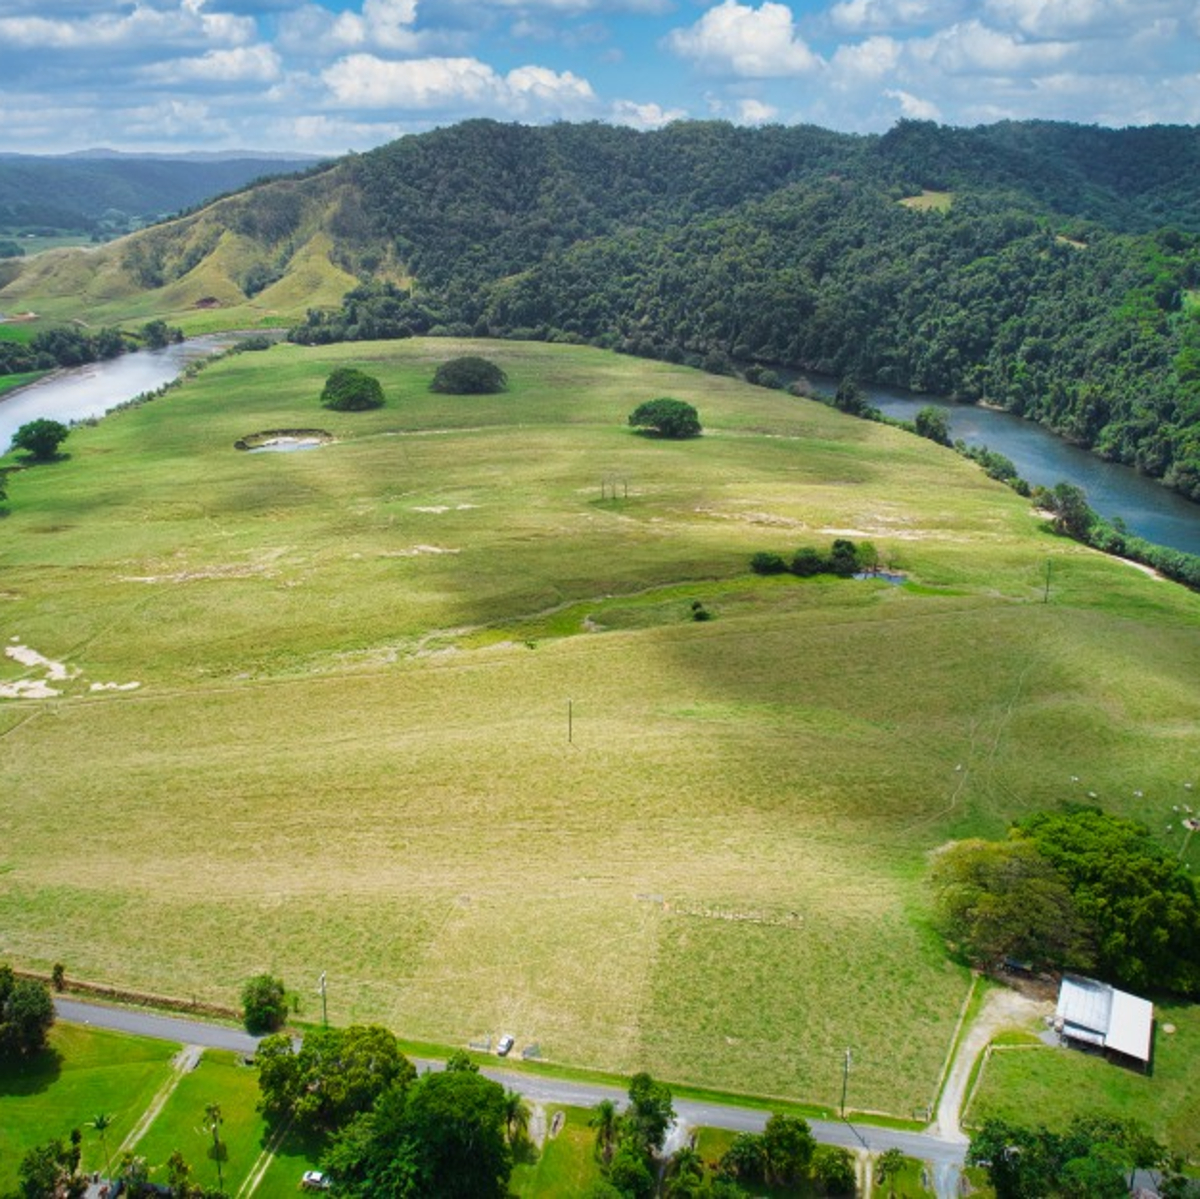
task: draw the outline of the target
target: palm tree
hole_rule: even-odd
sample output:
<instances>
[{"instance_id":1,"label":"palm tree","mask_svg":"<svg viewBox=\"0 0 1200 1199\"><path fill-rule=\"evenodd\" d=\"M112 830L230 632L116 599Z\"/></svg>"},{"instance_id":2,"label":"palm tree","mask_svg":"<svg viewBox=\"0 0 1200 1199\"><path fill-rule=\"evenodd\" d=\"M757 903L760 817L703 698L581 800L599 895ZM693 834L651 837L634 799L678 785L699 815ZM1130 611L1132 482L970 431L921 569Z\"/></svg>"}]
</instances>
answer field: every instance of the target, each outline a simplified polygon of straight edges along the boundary
<instances>
[{"instance_id":1,"label":"palm tree","mask_svg":"<svg viewBox=\"0 0 1200 1199\"><path fill-rule=\"evenodd\" d=\"M216 1103L211 1103L206 1106L203 1127L205 1131L211 1133L213 1140L213 1149L212 1154L216 1162L218 1174L218 1189L223 1191L223 1176L222 1167L223 1147L220 1137L219 1129L223 1120L220 1105Z\"/></svg>"},{"instance_id":2,"label":"palm tree","mask_svg":"<svg viewBox=\"0 0 1200 1199\"><path fill-rule=\"evenodd\" d=\"M531 1117L531 1110L528 1104L520 1093L513 1090L507 1090L504 1097L506 1126L509 1143L514 1144L527 1136L529 1124Z\"/></svg>"},{"instance_id":3,"label":"palm tree","mask_svg":"<svg viewBox=\"0 0 1200 1199\"><path fill-rule=\"evenodd\" d=\"M106 1132L111 1125L113 1117L109 1114L100 1111L88 1122L88 1127L92 1128L98 1135L101 1141L102 1149L105 1156L105 1177L111 1179L111 1158L107 1149Z\"/></svg>"},{"instance_id":4,"label":"palm tree","mask_svg":"<svg viewBox=\"0 0 1200 1199\"><path fill-rule=\"evenodd\" d=\"M611 1161L620 1126L620 1115L614 1102L608 1098L598 1103L588 1125L596 1129L596 1150L606 1164Z\"/></svg>"},{"instance_id":5,"label":"palm tree","mask_svg":"<svg viewBox=\"0 0 1200 1199\"><path fill-rule=\"evenodd\" d=\"M875 1171L877 1181L879 1186L888 1185L889 1199L895 1199L895 1182L898 1175L903 1171L906 1160L905 1156L899 1148L891 1148L881 1154L877 1161Z\"/></svg>"},{"instance_id":6,"label":"palm tree","mask_svg":"<svg viewBox=\"0 0 1200 1199\"><path fill-rule=\"evenodd\" d=\"M667 1165L667 1183L664 1193L671 1199L688 1199L692 1196L699 1193L704 1183L704 1165L702 1157L692 1145L683 1146L672 1156Z\"/></svg>"}]
</instances>

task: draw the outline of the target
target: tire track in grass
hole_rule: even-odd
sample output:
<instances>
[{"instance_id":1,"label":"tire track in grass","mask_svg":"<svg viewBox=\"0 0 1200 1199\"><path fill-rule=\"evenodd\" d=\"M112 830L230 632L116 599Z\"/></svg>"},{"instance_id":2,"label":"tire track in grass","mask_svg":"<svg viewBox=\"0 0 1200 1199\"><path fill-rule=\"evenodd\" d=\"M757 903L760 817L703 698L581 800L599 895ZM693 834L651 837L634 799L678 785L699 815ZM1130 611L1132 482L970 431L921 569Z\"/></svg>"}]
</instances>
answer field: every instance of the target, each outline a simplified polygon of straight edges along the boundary
<instances>
[{"instance_id":1,"label":"tire track in grass","mask_svg":"<svg viewBox=\"0 0 1200 1199\"><path fill-rule=\"evenodd\" d=\"M184 1075L194 1069L204 1051L201 1045L185 1045L172 1062L172 1074L155 1095L134 1127L118 1147L118 1154L133 1150L147 1132L178 1086Z\"/></svg>"},{"instance_id":2,"label":"tire track in grass","mask_svg":"<svg viewBox=\"0 0 1200 1199\"><path fill-rule=\"evenodd\" d=\"M235 1194L235 1199L248 1199L257 1189L270 1166L278 1149L291 1129L291 1119L277 1131L260 1154L243 1182Z\"/></svg>"}]
</instances>

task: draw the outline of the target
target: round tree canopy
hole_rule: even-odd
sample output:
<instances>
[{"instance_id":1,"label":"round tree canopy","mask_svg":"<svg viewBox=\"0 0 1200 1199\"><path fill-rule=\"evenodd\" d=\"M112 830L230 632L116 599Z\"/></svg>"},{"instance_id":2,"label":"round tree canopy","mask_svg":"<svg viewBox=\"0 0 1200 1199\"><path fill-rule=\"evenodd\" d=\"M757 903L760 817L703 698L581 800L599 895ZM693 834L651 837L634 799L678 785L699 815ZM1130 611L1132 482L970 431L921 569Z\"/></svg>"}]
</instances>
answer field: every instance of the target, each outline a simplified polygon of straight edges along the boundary
<instances>
[{"instance_id":1,"label":"round tree canopy","mask_svg":"<svg viewBox=\"0 0 1200 1199\"><path fill-rule=\"evenodd\" d=\"M640 404L628 417L629 425L654 432L663 437L679 439L698 436L702 430L697 410L690 404L673 398L663 397Z\"/></svg>"},{"instance_id":2,"label":"round tree canopy","mask_svg":"<svg viewBox=\"0 0 1200 1199\"><path fill-rule=\"evenodd\" d=\"M499 366L487 359L476 356L465 356L447 361L438 367L431 385L431 390L438 393L453 394L492 394L504 391L507 385L507 376Z\"/></svg>"},{"instance_id":3,"label":"round tree canopy","mask_svg":"<svg viewBox=\"0 0 1200 1199\"><path fill-rule=\"evenodd\" d=\"M382 406L384 402L382 387L377 379L353 367L342 367L336 369L329 375L321 395L321 402L325 407L338 411L360 411Z\"/></svg>"}]
</instances>

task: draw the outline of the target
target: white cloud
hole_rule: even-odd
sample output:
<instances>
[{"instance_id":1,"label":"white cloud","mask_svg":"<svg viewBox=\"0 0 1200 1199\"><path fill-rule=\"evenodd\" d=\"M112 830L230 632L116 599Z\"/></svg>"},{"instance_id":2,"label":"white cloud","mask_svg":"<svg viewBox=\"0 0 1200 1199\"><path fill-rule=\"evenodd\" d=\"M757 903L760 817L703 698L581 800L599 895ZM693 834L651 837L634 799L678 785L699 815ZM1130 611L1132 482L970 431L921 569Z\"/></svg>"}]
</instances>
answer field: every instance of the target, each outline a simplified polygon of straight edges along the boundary
<instances>
[{"instance_id":1,"label":"white cloud","mask_svg":"<svg viewBox=\"0 0 1200 1199\"><path fill-rule=\"evenodd\" d=\"M768 123L776 119L780 111L774 106L752 98L744 98L737 105L737 123L745 125L759 125Z\"/></svg>"},{"instance_id":2,"label":"white cloud","mask_svg":"<svg viewBox=\"0 0 1200 1199\"><path fill-rule=\"evenodd\" d=\"M932 69L952 75L972 74L1017 75L1044 73L1059 68L1073 53L1074 47L1068 42L1029 42L991 28L978 21L970 21L938 32L929 38L912 41L907 45L912 57Z\"/></svg>"},{"instance_id":3,"label":"white cloud","mask_svg":"<svg viewBox=\"0 0 1200 1199\"><path fill-rule=\"evenodd\" d=\"M844 82L851 80L874 81L884 78L894 71L902 60L903 44L891 37L873 36L859 43L839 46L831 61L832 75Z\"/></svg>"},{"instance_id":4,"label":"white cloud","mask_svg":"<svg viewBox=\"0 0 1200 1199\"><path fill-rule=\"evenodd\" d=\"M666 46L679 56L693 61L704 70L741 77L764 78L802 74L819 68L820 60L796 33L791 10L785 5L766 0L757 10L732 0L724 0L721 4L709 9L697 23L689 28L673 30L666 39Z\"/></svg>"},{"instance_id":5,"label":"white cloud","mask_svg":"<svg viewBox=\"0 0 1200 1199\"><path fill-rule=\"evenodd\" d=\"M626 100L618 100L611 107L610 118L614 124L629 126L640 129L652 129L659 128L674 121L685 119L688 115L685 109L677 108L665 109L655 103L638 103Z\"/></svg>"},{"instance_id":6,"label":"white cloud","mask_svg":"<svg viewBox=\"0 0 1200 1199\"><path fill-rule=\"evenodd\" d=\"M841 0L830 8L829 17L835 28L856 33L891 32L909 29L923 29L958 19L962 14L964 7L962 0Z\"/></svg>"},{"instance_id":7,"label":"white cloud","mask_svg":"<svg viewBox=\"0 0 1200 1199\"><path fill-rule=\"evenodd\" d=\"M270 46L258 46L210 51L200 57L181 59L152 64L142 72L144 78L153 81L171 83L195 81L227 83L270 83L279 78L281 73L281 61L278 55Z\"/></svg>"},{"instance_id":8,"label":"white cloud","mask_svg":"<svg viewBox=\"0 0 1200 1199\"><path fill-rule=\"evenodd\" d=\"M908 92L897 89L890 89L885 92L886 96L898 102L902 116L908 118L921 120L940 121L942 117L941 111L935 103L915 96Z\"/></svg>"},{"instance_id":9,"label":"white cloud","mask_svg":"<svg viewBox=\"0 0 1200 1199\"><path fill-rule=\"evenodd\" d=\"M321 75L337 102L348 107L365 108L456 109L467 106L486 113L499 108L508 115L559 116L591 109L596 101L590 83L569 72L558 73L539 66L523 66L502 77L487 64L473 58L433 58L393 61L358 53L339 60Z\"/></svg>"},{"instance_id":10,"label":"white cloud","mask_svg":"<svg viewBox=\"0 0 1200 1199\"><path fill-rule=\"evenodd\" d=\"M198 42L223 45L237 45L252 41L256 32L255 20L226 13L205 13L202 4L186 1L178 7L161 9L138 3L126 14L117 16L109 12L82 18L0 17L0 45L51 50L102 49L125 47L144 49L160 45L186 45Z\"/></svg>"},{"instance_id":11,"label":"white cloud","mask_svg":"<svg viewBox=\"0 0 1200 1199\"><path fill-rule=\"evenodd\" d=\"M1196 15L1194 0L985 0L983 8L988 18L995 24L1015 29L1028 37L1042 39L1064 38L1129 37L1148 24L1160 19L1186 19Z\"/></svg>"}]
</instances>

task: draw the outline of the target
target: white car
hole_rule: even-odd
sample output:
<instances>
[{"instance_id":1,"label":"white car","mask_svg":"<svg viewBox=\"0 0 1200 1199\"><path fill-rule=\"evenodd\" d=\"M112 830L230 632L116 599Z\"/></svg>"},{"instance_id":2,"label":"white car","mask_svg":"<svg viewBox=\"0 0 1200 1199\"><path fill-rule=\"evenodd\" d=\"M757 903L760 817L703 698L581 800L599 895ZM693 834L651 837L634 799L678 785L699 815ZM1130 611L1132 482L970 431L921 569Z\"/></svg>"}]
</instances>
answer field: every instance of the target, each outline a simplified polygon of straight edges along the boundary
<instances>
[{"instance_id":1,"label":"white car","mask_svg":"<svg viewBox=\"0 0 1200 1199\"><path fill-rule=\"evenodd\" d=\"M308 1190L330 1190L331 1182L327 1175L321 1172L311 1170L304 1173L301 1182L301 1188Z\"/></svg>"},{"instance_id":2,"label":"white car","mask_svg":"<svg viewBox=\"0 0 1200 1199\"><path fill-rule=\"evenodd\" d=\"M497 1054L502 1057L507 1056L514 1046L514 1037L510 1035L505 1035L500 1038L497 1048Z\"/></svg>"}]
</instances>

